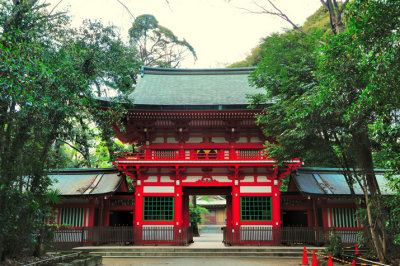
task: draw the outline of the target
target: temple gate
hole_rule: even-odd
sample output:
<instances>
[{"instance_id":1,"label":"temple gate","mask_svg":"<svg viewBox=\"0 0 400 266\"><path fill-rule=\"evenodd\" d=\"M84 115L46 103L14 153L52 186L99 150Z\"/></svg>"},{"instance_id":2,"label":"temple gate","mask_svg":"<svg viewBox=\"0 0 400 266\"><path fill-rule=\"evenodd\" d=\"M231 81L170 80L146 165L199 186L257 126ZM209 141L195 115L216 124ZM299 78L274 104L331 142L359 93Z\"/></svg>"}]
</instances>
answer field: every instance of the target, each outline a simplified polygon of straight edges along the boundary
<instances>
[{"instance_id":1,"label":"temple gate","mask_svg":"<svg viewBox=\"0 0 400 266\"><path fill-rule=\"evenodd\" d=\"M258 92L248 85L248 75L254 68L193 70L152 68L144 67L136 89L132 96L135 104L134 108L129 110L122 125L114 125L114 130L120 140L126 143L136 144L139 149L137 153L120 154L115 164L134 181L135 191L135 206L133 226L138 227L162 226L179 228L189 226L189 195L225 195L227 203L227 227L245 228L254 226L272 228L281 227L280 195L279 188L280 180L297 168L302 163L298 160L292 160L282 168L277 168L275 160L263 154L264 144L266 140L254 117L262 111L246 109L249 104L246 94L253 94Z\"/></svg>"}]
</instances>

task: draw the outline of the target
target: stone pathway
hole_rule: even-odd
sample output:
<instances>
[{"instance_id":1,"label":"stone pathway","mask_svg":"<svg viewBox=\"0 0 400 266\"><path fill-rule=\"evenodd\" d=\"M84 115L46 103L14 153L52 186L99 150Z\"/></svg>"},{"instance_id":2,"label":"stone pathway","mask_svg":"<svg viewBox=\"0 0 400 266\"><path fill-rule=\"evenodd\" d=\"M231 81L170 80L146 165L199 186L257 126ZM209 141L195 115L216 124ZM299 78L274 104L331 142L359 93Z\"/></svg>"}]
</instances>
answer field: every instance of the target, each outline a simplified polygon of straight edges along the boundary
<instances>
[{"instance_id":1,"label":"stone pathway","mask_svg":"<svg viewBox=\"0 0 400 266\"><path fill-rule=\"evenodd\" d=\"M193 258L103 258L103 265L112 266L126 265L147 266L167 265L182 266L219 266L223 265L236 266L289 266L298 266L301 262L301 258L297 259L293 259L281 258L277 259L257 258L248 258L240 257L234 258L230 257L224 258L202 258L197 257ZM199 237L195 237L193 243L187 247L194 248L228 248L222 242L222 233L204 233Z\"/></svg>"}]
</instances>

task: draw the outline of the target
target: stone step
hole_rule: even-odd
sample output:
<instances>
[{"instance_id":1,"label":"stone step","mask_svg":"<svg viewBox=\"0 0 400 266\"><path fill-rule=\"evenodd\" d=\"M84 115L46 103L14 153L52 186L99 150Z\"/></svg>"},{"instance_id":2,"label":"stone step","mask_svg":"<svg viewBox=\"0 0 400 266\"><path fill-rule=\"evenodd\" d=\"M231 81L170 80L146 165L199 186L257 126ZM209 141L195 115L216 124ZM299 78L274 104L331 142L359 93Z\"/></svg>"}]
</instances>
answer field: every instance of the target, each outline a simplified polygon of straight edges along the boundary
<instances>
[{"instance_id":1,"label":"stone step","mask_svg":"<svg viewBox=\"0 0 400 266\"><path fill-rule=\"evenodd\" d=\"M251 247L246 247L242 248L232 247L210 248L199 248L181 247L183 248L175 247L166 248L164 247L128 247L109 246L105 247L83 247L73 249L79 251L86 252L166 252L170 253L179 252L232 252L238 253L257 252L303 252L303 247L273 247L269 248ZM307 250L322 250L325 248L317 247L312 247Z\"/></svg>"},{"instance_id":2,"label":"stone step","mask_svg":"<svg viewBox=\"0 0 400 266\"><path fill-rule=\"evenodd\" d=\"M246 257L302 257L302 252L249 252L245 253L229 252L201 252L196 252L92 252L88 253L92 256L113 257L187 257Z\"/></svg>"}]
</instances>

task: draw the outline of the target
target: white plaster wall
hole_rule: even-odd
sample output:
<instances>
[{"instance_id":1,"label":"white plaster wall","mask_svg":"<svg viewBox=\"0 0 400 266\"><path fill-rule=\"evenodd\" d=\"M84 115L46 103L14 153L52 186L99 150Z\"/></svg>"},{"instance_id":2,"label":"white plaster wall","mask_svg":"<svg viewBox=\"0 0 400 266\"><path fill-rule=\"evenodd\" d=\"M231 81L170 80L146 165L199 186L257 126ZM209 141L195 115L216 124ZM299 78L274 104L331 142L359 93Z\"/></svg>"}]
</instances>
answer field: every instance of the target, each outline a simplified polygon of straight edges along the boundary
<instances>
[{"instance_id":1,"label":"white plaster wall","mask_svg":"<svg viewBox=\"0 0 400 266\"><path fill-rule=\"evenodd\" d=\"M240 181L242 182L254 182L254 176L245 176L243 180Z\"/></svg>"},{"instance_id":2,"label":"white plaster wall","mask_svg":"<svg viewBox=\"0 0 400 266\"><path fill-rule=\"evenodd\" d=\"M247 137L241 137L235 142L238 143L247 143L248 141L247 142Z\"/></svg>"},{"instance_id":3,"label":"white plaster wall","mask_svg":"<svg viewBox=\"0 0 400 266\"><path fill-rule=\"evenodd\" d=\"M160 181L161 182L173 182L173 180L171 180L169 176L161 176Z\"/></svg>"},{"instance_id":4,"label":"white plaster wall","mask_svg":"<svg viewBox=\"0 0 400 266\"><path fill-rule=\"evenodd\" d=\"M173 137L168 137L167 139L167 143L178 143L178 141Z\"/></svg>"},{"instance_id":5,"label":"white plaster wall","mask_svg":"<svg viewBox=\"0 0 400 266\"><path fill-rule=\"evenodd\" d=\"M265 142L258 137L251 137L250 140L251 143L262 143Z\"/></svg>"},{"instance_id":6,"label":"white plaster wall","mask_svg":"<svg viewBox=\"0 0 400 266\"><path fill-rule=\"evenodd\" d=\"M144 180L144 182L157 182L157 176L149 176L147 180Z\"/></svg>"},{"instance_id":7,"label":"white plaster wall","mask_svg":"<svg viewBox=\"0 0 400 266\"><path fill-rule=\"evenodd\" d=\"M188 139L189 140L185 142L187 143L200 143L204 140L203 139L202 137L192 137Z\"/></svg>"},{"instance_id":8,"label":"white plaster wall","mask_svg":"<svg viewBox=\"0 0 400 266\"><path fill-rule=\"evenodd\" d=\"M174 186L144 186L143 189L143 193L174 193Z\"/></svg>"},{"instance_id":9,"label":"white plaster wall","mask_svg":"<svg viewBox=\"0 0 400 266\"><path fill-rule=\"evenodd\" d=\"M217 143L228 143L228 141L224 138L226 137L212 137L212 142Z\"/></svg>"},{"instance_id":10,"label":"white plaster wall","mask_svg":"<svg viewBox=\"0 0 400 266\"><path fill-rule=\"evenodd\" d=\"M200 180L202 177L200 176L189 176L184 180L181 181L184 183L191 182L195 182Z\"/></svg>"},{"instance_id":11,"label":"white plaster wall","mask_svg":"<svg viewBox=\"0 0 400 266\"><path fill-rule=\"evenodd\" d=\"M270 180L266 177L268 176L257 176L257 181L260 182L269 182Z\"/></svg>"},{"instance_id":12,"label":"white plaster wall","mask_svg":"<svg viewBox=\"0 0 400 266\"><path fill-rule=\"evenodd\" d=\"M232 182L229 178L228 180L228 176L214 176L213 174L212 178L217 181L220 182Z\"/></svg>"},{"instance_id":13,"label":"white plaster wall","mask_svg":"<svg viewBox=\"0 0 400 266\"><path fill-rule=\"evenodd\" d=\"M164 138L162 137L157 137L151 142L154 143L164 143Z\"/></svg>"},{"instance_id":14,"label":"white plaster wall","mask_svg":"<svg viewBox=\"0 0 400 266\"><path fill-rule=\"evenodd\" d=\"M240 189L240 193L271 193L271 190L272 192L271 186L241 186Z\"/></svg>"}]
</instances>

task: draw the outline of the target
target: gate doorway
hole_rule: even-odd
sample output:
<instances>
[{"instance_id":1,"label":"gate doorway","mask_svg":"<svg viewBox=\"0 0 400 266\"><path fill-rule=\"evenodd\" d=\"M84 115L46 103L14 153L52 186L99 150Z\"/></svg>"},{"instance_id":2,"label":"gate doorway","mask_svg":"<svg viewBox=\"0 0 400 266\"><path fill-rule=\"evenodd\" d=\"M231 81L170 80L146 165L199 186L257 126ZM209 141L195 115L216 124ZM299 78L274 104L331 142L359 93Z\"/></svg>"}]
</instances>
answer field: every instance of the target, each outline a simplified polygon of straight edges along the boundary
<instances>
[{"instance_id":1,"label":"gate doorway","mask_svg":"<svg viewBox=\"0 0 400 266\"><path fill-rule=\"evenodd\" d=\"M232 221L232 187L184 187L183 190L183 209L182 207L184 225L188 226L190 225L189 210L189 196L200 196L198 202L196 199L197 206L200 206L209 210L208 214L204 215L208 221L199 226L200 230L200 237L194 237L194 242L200 243L205 246L209 243L222 243L223 240L222 227L231 225ZM217 200L219 204L212 204L213 200ZM210 200L209 204L205 204L208 198ZM222 202L226 206L220 206Z\"/></svg>"}]
</instances>

